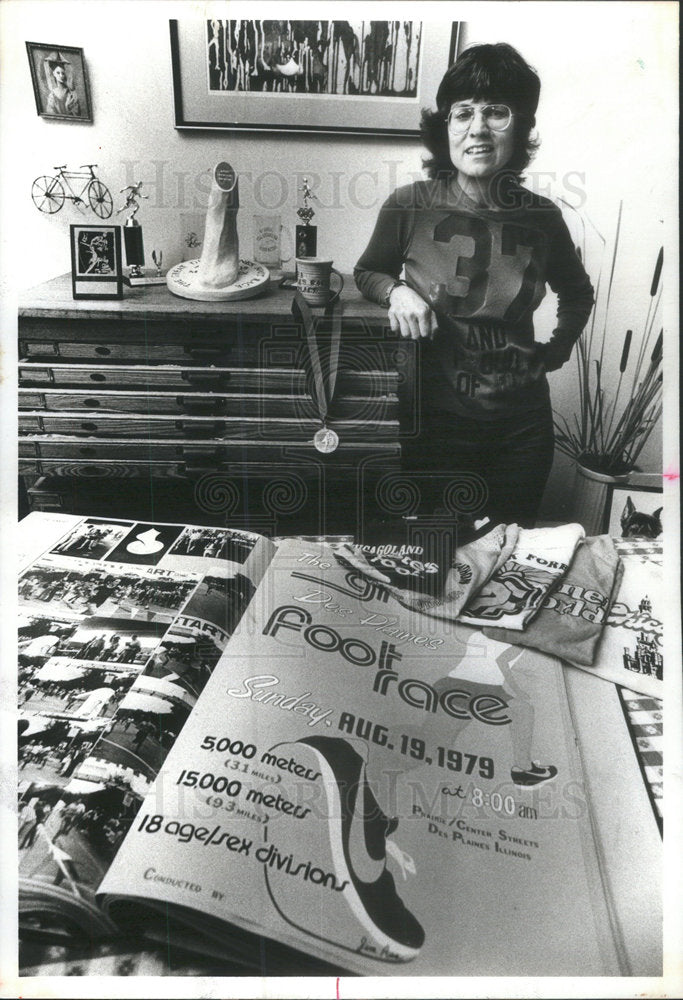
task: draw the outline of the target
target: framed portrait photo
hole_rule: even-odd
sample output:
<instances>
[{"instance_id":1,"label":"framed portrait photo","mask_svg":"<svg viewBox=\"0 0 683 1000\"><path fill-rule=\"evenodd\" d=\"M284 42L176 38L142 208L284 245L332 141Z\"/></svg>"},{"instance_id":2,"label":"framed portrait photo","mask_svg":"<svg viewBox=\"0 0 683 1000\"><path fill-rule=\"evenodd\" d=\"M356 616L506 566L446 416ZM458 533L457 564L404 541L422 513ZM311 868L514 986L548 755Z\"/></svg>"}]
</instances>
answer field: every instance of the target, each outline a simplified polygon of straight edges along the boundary
<instances>
[{"instance_id":1,"label":"framed portrait photo","mask_svg":"<svg viewBox=\"0 0 683 1000\"><path fill-rule=\"evenodd\" d=\"M449 22L451 30L444 30L444 23L397 20L373 21L359 19L355 21L293 21L193 19L170 21L170 34L176 129L214 129L418 137L421 107L433 104L440 79L461 48L461 22Z\"/></svg>"},{"instance_id":2,"label":"framed portrait photo","mask_svg":"<svg viewBox=\"0 0 683 1000\"><path fill-rule=\"evenodd\" d=\"M661 487L627 484L617 484L611 487L611 496L608 507L606 531L610 536L618 538L642 538L651 539L658 538L662 533L663 492Z\"/></svg>"},{"instance_id":3,"label":"framed portrait photo","mask_svg":"<svg viewBox=\"0 0 683 1000\"><path fill-rule=\"evenodd\" d=\"M82 48L31 42L26 42L27 51L37 112L42 118L74 122L93 122L92 111L86 68Z\"/></svg>"},{"instance_id":4,"label":"framed portrait photo","mask_svg":"<svg viewBox=\"0 0 683 1000\"><path fill-rule=\"evenodd\" d=\"M72 273L72 290L74 299L121 299L123 294L123 270L121 250L121 226L83 225L70 225Z\"/></svg>"}]
</instances>

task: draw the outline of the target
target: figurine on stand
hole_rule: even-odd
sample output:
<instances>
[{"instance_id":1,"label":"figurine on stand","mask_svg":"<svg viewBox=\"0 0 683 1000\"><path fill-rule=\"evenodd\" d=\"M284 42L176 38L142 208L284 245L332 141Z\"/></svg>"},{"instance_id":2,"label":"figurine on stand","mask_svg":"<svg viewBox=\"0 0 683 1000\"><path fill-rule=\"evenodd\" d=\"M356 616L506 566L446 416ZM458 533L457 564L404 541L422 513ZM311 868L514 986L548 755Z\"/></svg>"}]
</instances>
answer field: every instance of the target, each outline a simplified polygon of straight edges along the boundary
<instances>
[{"instance_id":1,"label":"figurine on stand","mask_svg":"<svg viewBox=\"0 0 683 1000\"><path fill-rule=\"evenodd\" d=\"M142 227L135 217L140 208L139 199L145 199L149 197L141 194L143 180L121 189L120 193L126 193L125 203L117 210L117 214L127 210L131 210L123 226L124 240L127 264L130 270L126 280L128 284L140 283L144 276L143 268L145 261Z\"/></svg>"},{"instance_id":2,"label":"figurine on stand","mask_svg":"<svg viewBox=\"0 0 683 1000\"><path fill-rule=\"evenodd\" d=\"M127 222L134 218L140 207L138 199L148 199L149 196L141 194L140 190L144 182L140 181L136 184L127 186L120 190L120 194L126 192L126 201L116 213L119 214L129 208L132 208L133 210L128 218Z\"/></svg>"},{"instance_id":3,"label":"figurine on stand","mask_svg":"<svg viewBox=\"0 0 683 1000\"><path fill-rule=\"evenodd\" d=\"M310 186L307 177L303 177L302 187L303 203L297 210L297 215L302 221L302 225L295 225L295 235L296 257L315 257L317 250L317 227L310 224L315 212L309 202L317 199Z\"/></svg>"}]
</instances>

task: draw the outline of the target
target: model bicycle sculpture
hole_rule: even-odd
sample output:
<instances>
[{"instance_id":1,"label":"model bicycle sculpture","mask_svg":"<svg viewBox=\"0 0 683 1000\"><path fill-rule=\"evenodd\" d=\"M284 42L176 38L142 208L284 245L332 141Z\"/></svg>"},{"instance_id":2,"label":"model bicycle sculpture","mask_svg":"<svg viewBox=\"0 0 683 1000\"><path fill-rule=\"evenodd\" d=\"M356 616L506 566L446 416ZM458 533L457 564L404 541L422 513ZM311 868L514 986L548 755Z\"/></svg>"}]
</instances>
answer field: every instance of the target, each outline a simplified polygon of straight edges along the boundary
<instances>
[{"instance_id":1,"label":"model bicycle sculpture","mask_svg":"<svg viewBox=\"0 0 683 1000\"><path fill-rule=\"evenodd\" d=\"M110 218L113 208L113 200L109 189L95 174L94 169L98 164L84 164L79 171L68 171L65 165L53 167L56 172L55 176L41 175L33 182L31 194L33 202L40 211L49 214L54 214L63 207L65 200L71 200L80 210L85 210L88 204L95 214L102 219ZM71 185L71 181L82 183L80 190L77 194ZM64 192L66 187L69 193Z\"/></svg>"}]
</instances>

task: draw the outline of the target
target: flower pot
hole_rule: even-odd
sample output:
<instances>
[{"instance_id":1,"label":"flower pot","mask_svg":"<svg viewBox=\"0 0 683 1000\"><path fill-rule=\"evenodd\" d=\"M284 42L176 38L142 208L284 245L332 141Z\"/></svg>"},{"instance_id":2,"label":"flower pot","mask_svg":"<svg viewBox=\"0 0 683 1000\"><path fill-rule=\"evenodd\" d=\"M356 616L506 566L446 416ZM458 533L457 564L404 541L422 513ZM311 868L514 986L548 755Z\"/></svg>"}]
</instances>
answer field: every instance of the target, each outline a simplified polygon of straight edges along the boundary
<instances>
[{"instance_id":1,"label":"flower pot","mask_svg":"<svg viewBox=\"0 0 683 1000\"><path fill-rule=\"evenodd\" d=\"M577 463L574 490L573 520L583 525L588 537L603 533L606 529L605 523L608 499L611 495L611 489L613 485L627 482L631 474L630 472L614 476L596 472Z\"/></svg>"}]
</instances>

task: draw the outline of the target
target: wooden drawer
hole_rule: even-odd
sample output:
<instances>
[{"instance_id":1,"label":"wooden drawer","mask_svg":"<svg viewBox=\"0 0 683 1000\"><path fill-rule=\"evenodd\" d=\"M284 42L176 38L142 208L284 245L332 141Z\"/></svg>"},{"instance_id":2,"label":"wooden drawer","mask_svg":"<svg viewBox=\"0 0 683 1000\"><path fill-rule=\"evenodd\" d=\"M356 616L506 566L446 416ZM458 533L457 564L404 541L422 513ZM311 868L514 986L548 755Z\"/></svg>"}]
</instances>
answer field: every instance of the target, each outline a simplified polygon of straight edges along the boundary
<instances>
[{"instance_id":1,"label":"wooden drawer","mask_svg":"<svg viewBox=\"0 0 683 1000\"><path fill-rule=\"evenodd\" d=\"M157 342L153 343L145 342L122 343L112 339L105 343L57 341L20 341L20 352L23 358L67 358L87 360L91 359L116 361L165 362L177 362L226 365L239 356L241 361L256 364L258 360L258 343L243 344L238 351L233 344L196 342L191 345Z\"/></svg>"},{"instance_id":2,"label":"wooden drawer","mask_svg":"<svg viewBox=\"0 0 683 1000\"><path fill-rule=\"evenodd\" d=\"M135 318L102 319L91 317L62 318L54 316L44 318L19 316L19 338L31 342L54 342L75 344L93 342L102 344L115 343L168 343L179 344L208 343L234 346L239 343L257 340L264 333L270 333L270 325L243 317L222 318L192 317L181 319L150 315L147 319Z\"/></svg>"},{"instance_id":3,"label":"wooden drawer","mask_svg":"<svg viewBox=\"0 0 683 1000\"><path fill-rule=\"evenodd\" d=\"M24 475L114 479L135 477L196 478L212 473L221 473L234 476L243 482L246 478L255 482L271 475L294 472L298 476L320 480L324 468L332 475L338 474L348 483L349 475L358 468L358 462L336 460L335 464L328 463L327 456L320 456L311 445L310 451L306 453L300 450L271 461L267 459L248 454L239 461L231 462L227 460L208 464L188 456L166 459L156 454L154 460L123 458L69 460L65 458L47 458L19 459L19 473ZM379 459L384 472L398 469L399 456L395 450L381 455L373 455L373 468L376 473L380 471Z\"/></svg>"},{"instance_id":4,"label":"wooden drawer","mask_svg":"<svg viewBox=\"0 0 683 1000\"><path fill-rule=\"evenodd\" d=\"M217 366L229 368L243 365L266 368L289 366L296 358L299 368L306 349L300 343L290 344L271 340L270 335L235 339L223 338L174 342L162 339L133 341L118 340L113 332L106 342L66 340L29 340L19 337L19 357L24 361L96 362L100 365L140 364L149 366L159 364L206 367ZM401 368L407 356L405 345L351 344L342 350L341 367L353 370L364 370Z\"/></svg>"},{"instance_id":5,"label":"wooden drawer","mask_svg":"<svg viewBox=\"0 0 683 1000\"><path fill-rule=\"evenodd\" d=\"M19 384L23 387L87 388L138 389L144 388L152 390L181 389L187 392L193 389L204 392L285 392L297 394L306 392L307 376L303 368L259 367L255 368L213 367L196 366L187 368L174 365L107 365L49 364L31 362L19 364ZM376 396L397 393L398 373L389 371L368 370L364 371L340 371L337 384L338 393L343 394Z\"/></svg>"},{"instance_id":6,"label":"wooden drawer","mask_svg":"<svg viewBox=\"0 0 683 1000\"><path fill-rule=\"evenodd\" d=\"M91 461L139 462L152 460L164 463L181 463L190 469L210 471L224 464L247 463L264 463L289 467L299 459L313 460L328 467L356 467L371 458L374 462L382 459L397 466L400 456L400 448L393 442L362 442L342 441L336 451L328 455L320 455L310 442L281 442L251 439L217 442L213 439L190 441L183 439L134 440L120 439L77 438L55 435L29 435L19 439L19 458L24 462L35 460L68 462Z\"/></svg>"},{"instance_id":7,"label":"wooden drawer","mask_svg":"<svg viewBox=\"0 0 683 1000\"><path fill-rule=\"evenodd\" d=\"M187 416L259 417L266 419L273 417L289 417L310 420L315 419L318 409L309 395L293 396L277 393L188 393L182 394L108 391L47 389L41 392L30 389L19 389L19 410L45 410L51 412L70 412L95 411L105 413L160 414L166 413ZM396 419L398 402L395 396L376 398L346 396L335 400L330 416L339 419L363 419L371 416L374 420Z\"/></svg>"},{"instance_id":8,"label":"wooden drawer","mask_svg":"<svg viewBox=\"0 0 683 1000\"><path fill-rule=\"evenodd\" d=\"M136 362L149 363L175 361L187 364L230 364L231 360L255 364L258 359L258 343L268 330L258 326L242 327L236 324L149 321L99 321L90 319L80 321L53 319L47 321L23 318L19 323L19 353L22 358L57 358L89 360L104 362Z\"/></svg>"},{"instance_id":9,"label":"wooden drawer","mask_svg":"<svg viewBox=\"0 0 683 1000\"><path fill-rule=\"evenodd\" d=\"M72 412L54 414L47 411L33 411L19 413L19 430L21 434L46 433L50 434L110 437L176 438L226 440L238 438L249 439L268 439L280 442L309 440L320 427L320 418L241 416L232 417L190 416L179 418L155 414L135 415L108 413L87 414ZM336 430L341 440L399 440L398 420L384 420L376 413L367 419L329 421L331 426Z\"/></svg>"},{"instance_id":10,"label":"wooden drawer","mask_svg":"<svg viewBox=\"0 0 683 1000\"><path fill-rule=\"evenodd\" d=\"M192 475L182 463L155 461L136 461L128 459L120 462L95 460L91 461L70 462L63 459L47 460L27 460L19 459L19 475L38 475L81 478L106 478L117 479L135 477L161 477L186 478Z\"/></svg>"},{"instance_id":11,"label":"wooden drawer","mask_svg":"<svg viewBox=\"0 0 683 1000\"><path fill-rule=\"evenodd\" d=\"M150 393L109 390L102 392L97 390L19 389L19 410L23 410L120 412L136 414L175 414L182 415L274 417L298 417L314 419L318 411L311 397L303 394L297 396L278 393L188 393L182 394L163 392ZM395 396L374 397L343 396L335 400L331 414L340 419L360 418L372 413L376 419L396 419L398 402Z\"/></svg>"},{"instance_id":12,"label":"wooden drawer","mask_svg":"<svg viewBox=\"0 0 683 1000\"><path fill-rule=\"evenodd\" d=\"M204 392L222 391L255 392L305 392L305 371L291 368L215 367L197 366L186 368L175 365L112 365L46 364L33 362L19 364L19 385L24 386L67 388L146 389L152 390L177 389L188 391L195 389Z\"/></svg>"},{"instance_id":13,"label":"wooden drawer","mask_svg":"<svg viewBox=\"0 0 683 1000\"><path fill-rule=\"evenodd\" d=\"M19 358L29 360L96 361L100 364L146 364L216 365L232 367L245 364L266 367L304 367L300 359L308 354L303 331L291 322L248 324L233 317L231 321L215 322L110 321L21 318L19 322ZM383 342L376 332L365 328L348 327L345 319L340 361L342 369L354 370L400 368L406 355L405 343L399 340ZM321 319L318 334L320 343L324 342L329 332Z\"/></svg>"}]
</instances>

